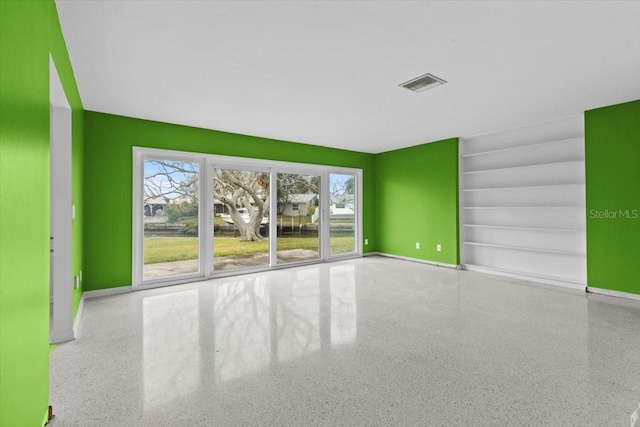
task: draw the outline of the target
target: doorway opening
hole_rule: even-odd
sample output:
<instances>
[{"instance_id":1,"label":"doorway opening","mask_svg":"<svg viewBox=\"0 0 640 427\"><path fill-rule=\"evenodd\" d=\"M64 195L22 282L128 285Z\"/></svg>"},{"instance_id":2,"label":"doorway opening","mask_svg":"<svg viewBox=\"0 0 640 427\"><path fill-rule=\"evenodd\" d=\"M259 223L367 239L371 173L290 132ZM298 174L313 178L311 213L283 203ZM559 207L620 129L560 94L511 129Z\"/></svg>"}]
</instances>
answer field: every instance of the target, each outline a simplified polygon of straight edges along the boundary
<instances>
[{"instance_id":1,"label":"doorway opening","mask_svg":"<svg viewBox=\"0 0 640 427\"><path fill-rule=\"evenodd\" d=\"M58 343L74 339L72 312L72 290L74 285L72 277L72 231L73 211L71 191L72 125L71 109L65 94L52 58L50 56L50 343Z\"/></svg>"}]
</instances>

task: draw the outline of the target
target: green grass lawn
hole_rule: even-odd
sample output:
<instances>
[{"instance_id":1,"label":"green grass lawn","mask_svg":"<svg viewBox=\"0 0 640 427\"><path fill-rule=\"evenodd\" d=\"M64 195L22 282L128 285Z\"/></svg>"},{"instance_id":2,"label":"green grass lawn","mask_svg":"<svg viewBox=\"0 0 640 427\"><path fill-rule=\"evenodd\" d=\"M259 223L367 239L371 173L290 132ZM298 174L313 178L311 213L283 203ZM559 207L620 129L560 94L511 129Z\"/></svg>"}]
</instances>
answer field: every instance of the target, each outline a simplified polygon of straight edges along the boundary
<instances>
[{"instance_id":1,"label":"green grass lawn","mask_svg":"<svg viewBox=\"0 0 640 427\"><path fill-rule=\"evenodd\" d=\"M144 263L148 264L197 259L198 255L198 237L157 237L144 239ZM235 237L216 237L214 241L214 255L219 257L226 256L269 252L268 239L258 242L244 242ZM286 237L278 238L277 245L277 250L300 249L318 250L318 237ZM331 254L351 252L354 246L354 236L349 236L331 237Z\"/></svg>"}]
</instances>

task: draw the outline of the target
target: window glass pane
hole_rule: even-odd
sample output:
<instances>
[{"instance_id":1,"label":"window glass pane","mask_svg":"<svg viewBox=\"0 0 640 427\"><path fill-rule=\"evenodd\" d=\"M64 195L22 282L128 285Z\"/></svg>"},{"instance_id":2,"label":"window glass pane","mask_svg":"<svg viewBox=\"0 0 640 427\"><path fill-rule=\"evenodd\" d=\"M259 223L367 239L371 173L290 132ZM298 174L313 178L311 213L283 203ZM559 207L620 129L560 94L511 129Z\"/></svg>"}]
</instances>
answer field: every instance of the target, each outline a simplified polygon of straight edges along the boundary
<instances>
[{"instance_id":1,"label":"window glass pane","mask_svg":"<svg viewBox=\"0 0 640 427\"><path fill-rule=\"evenodd\" d=\"M144 230L143 253L144 257L143 280L194 273L199 272L199 221L199 164L194 162L145 158L144 163L143 222Z\"/></svg>"},{"instance_id":2,"label":"window glass pane","mask_svg":"<svg viewBox=\"0 0 640 427\"><path fill-rule=\"evenodd\" d=\"M267 266L269 262L269 240L268 236L269 224L269 173L242 170L222 169L215 169L214 182L214 245L213 249L214 257L214 271L261 266Z\"/></svg>"},{"instance_id":3,"label":"window glass pane","mask_svg":"<svg viewBox=\"0 0 640 427\"><path fill-rule=\"evenodd\" d=\"M321 176L315 175L278 173L277 178L277 244L277 263L284 263L320 259L319 243L320 213L320 186Z\"/></svg>"},{"instance_id":4,"label":"window glass pane","mask_svg":"<svg viewBox=\"0 0 640 427\"><path fill-rule=\"evenodd\" d=\"M355 238L355 218L356 196L355 192L356 182L356 178L354 174L337 174L333 173L329 175L330 209L330 236L329 243L331 255L335 255L348 253L352 253L356 251Z\"/></svg>"}]
</instances>

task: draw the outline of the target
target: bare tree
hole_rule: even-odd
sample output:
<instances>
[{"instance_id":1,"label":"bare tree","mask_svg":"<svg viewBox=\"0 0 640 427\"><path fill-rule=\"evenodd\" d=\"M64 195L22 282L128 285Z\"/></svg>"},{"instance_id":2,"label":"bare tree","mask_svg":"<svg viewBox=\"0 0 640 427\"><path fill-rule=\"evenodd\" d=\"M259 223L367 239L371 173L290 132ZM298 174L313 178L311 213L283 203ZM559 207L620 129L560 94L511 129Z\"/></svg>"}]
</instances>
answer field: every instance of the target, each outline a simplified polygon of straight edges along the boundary
<instances>
[{"instance_id":1,"label":"bare tree","mask_svg":"<svg viewBox=\"0 0 640 427\"><path fill-rule=\"evenodd\" d=\"M240 241L260 241L264 239L260 232L263 218L269 216L269 173L226 169L215 169L214 196L227 207L231 219L240 233ZM198 163L170 160L145 160L144 194L145 202L158 198L163 198L168 202L172 200L186 202L183 207L191 212L193 207L197 208L199 190L198 185ZM277 191L278 205L282 206L291 200L293 195L319 192L320 180L318 176L280 173L278 177L278 187ZM332 194L343 195L353 192L353 178L349 181L345 175L345 180L339 181L332 190ZM244 208L250 217L247 222L241 214L239 208ZM352 198L345 197L345 199L352 202Z\"/></svg>"},{"instance_id":2,"label":"bare tree","mask_svg":"<svg viewBox=\"0 0 640 427\"><path fill-rule=\"evenodd\" d=\"M247 241L258 241L264 239L260 234L260 228L263 217L268 216L269 208L269 173L221 169L215 169L214 192L216 198L225 204L234 223L240 232L240 239ZM183 201L175 206L191 209L193 205L197 206L199 193L198 182L198 163L169 160L154 160L150 159L145 161L144 194L145 203L153 201L153 199L162 198L166 201ZM250 216L247 223L239 212L238 208L245 208Z\"/></svg>"},{"instance_id":3,"label":"bare tree","mask_svg":"<svg viewBox=\"0 0 640 427\"><path fill-rule=\"evenodd\" d=\"M198 195L198 163L167 160L145 160L144 193L144 202L156 198L163 198L167 200L185 199L197 201Z\"/></svg>"},{"instance_id":4,"label":"bare tree","mask_svg":"<svg viewBox=\"0 0 640 427\"><path fill-rule=\"evenodd\" d=\"M144 201L146 215L156 215L160 212L168 218L169 222L175 222L186 217L196 217L198 213L198 163L170 160L146 159L144 163ZM161 202L162 206L158 206Z\"/></svg>"},{"instance_id":5,"label":"bare tree","mask_svg":"<svg viewBox=\"0 0 640 427\"><path fill-rule=\"evenodd\" d=\"M333 175L330 184L330 190L332 201L338 204L342 204L346 208L354 210L355 204L355 200L354 196L355 192L355 180L353 176L349 175Z\"/></svg>"},{"instance_id":6,"label":"bare tree","mask_svg":"<svg viewBox=\"0 0 640 427\"><path fill-rule=\"evenodd\" d=\"M260 241L264 238L260 234L260 230L262 219L269 214L269 173L223 169L216 169L215 183L214 187L215 197L228 208L230 217L240 232L240 241ZM245 222L237 208L245 208L249 216L249 221Z\"/></svg>"}]
</instances>

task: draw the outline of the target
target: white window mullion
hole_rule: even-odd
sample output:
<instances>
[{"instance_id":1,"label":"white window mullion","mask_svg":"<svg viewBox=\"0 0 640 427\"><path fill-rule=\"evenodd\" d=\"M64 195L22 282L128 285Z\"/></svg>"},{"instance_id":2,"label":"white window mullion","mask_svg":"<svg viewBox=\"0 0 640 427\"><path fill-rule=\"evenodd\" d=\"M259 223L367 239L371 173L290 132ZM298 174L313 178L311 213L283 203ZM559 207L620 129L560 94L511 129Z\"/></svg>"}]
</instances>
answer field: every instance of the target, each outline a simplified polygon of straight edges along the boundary
<instances>
[{"instance_id":1,"label":"white window mullion","mask_svg":"<svg viewBox=\"0 0 640 427\"><path fill-rule=\"evenodd\" d=\"M320 206L322 211L320 217L320 241L321 259L326 262L329 258L329 254L330 218L330 196L329 177L329 173L323 172L321 176Z\"/></svg>"},{"instance_id":2,"label":"white window mullion","mask_svg":"<svg viewBox=\"0 0 640 427\"><path fill-rule=\"evenodd\" d=\"M143 259L143 235L144 231L143 220L143 175L144 177L143 157L142 153L134 148L133 159L133 215L133 232L132 265L132 288L135 289L142 283Z\"/></svg>"},{"instance_id":3,"label":"white window mullion","mask_svg":"<svg viewBox=\"0 0 640 427\"><path fill-rule=\"evenodd\" d=\"M277 171L272 168L270 171L270 185L269 189L270 195L269 220L269 267L271 268L277 265Z\"/></svg>"},{"instance_id":4,"label":"white window mullion","mask_svg":"<svg viewBox=\"0 0 640 427\"><path fill-rule=\"evenodd\" d=\"M213 247L214 223L213 170L213 165L204 158L201 163L200 186L200 192L199 197L201 213L200 218L201 229L202 231L200 241L200 263L202 272L205 278L213 275Z\"/></svg>"},{"instance_id":5,"label":"white window mullion","mask_svg":"<svg viewBox=\"0 0 640 427\"><path fill-rule=\"evenodd\" d=\"M355 230L356 251L359 256L363 256L363 205L363 176L362 171L356 171L356 193L355 197L356 203L356 225Z\"/></svg>"}]
</instances>

